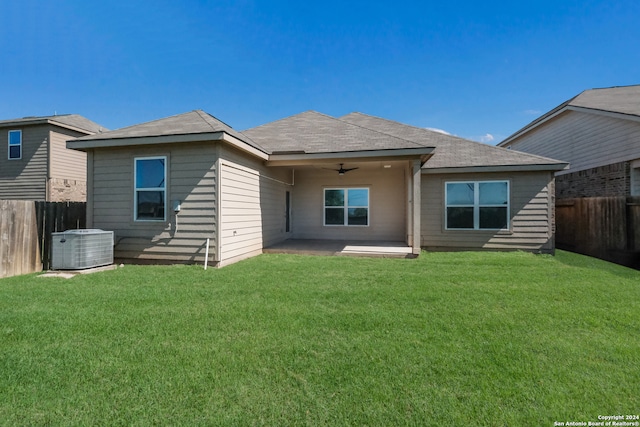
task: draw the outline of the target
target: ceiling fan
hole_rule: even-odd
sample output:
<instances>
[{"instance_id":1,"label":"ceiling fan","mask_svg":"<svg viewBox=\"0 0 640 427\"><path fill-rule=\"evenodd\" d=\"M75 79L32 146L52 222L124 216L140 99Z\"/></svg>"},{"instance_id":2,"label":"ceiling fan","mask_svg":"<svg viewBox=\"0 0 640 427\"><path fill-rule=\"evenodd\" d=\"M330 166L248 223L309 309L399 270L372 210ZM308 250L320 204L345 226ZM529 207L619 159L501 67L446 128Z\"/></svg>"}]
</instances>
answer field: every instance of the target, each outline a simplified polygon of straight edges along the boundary
<instances>
[{"instance_id":1,"label":"ceiling fan","mask_svg":"<svg viewBox=\"0 0 640 427\"><path fill-rule=\"evenodd\" d=\"M339 163L340 167L339 169L335 169L323 168L324 169L336 171L340 174L338 175L344 175L346 172L358 169L358 167L350 168L345 168L343 167L344 163Z\"/></svg>"}]
</instances>

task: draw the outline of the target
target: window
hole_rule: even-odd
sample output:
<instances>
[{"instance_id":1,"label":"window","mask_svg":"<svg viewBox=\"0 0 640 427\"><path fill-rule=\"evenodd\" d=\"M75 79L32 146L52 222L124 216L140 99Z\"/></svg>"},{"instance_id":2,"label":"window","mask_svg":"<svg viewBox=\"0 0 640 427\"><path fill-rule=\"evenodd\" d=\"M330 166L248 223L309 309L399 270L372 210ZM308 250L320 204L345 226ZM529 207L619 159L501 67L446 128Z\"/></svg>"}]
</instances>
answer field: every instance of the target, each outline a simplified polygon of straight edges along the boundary
<instances>
[{"instance_id":1,"label":"window","mask_svg":"<svg viewBox=\"0 0 640 427\"><path fill-rule=\"evenodd\" d=\"M22 130L12 130L8 132L8 159L22 159Z\"/></svg>"},{"instance_id":2,"label":"window","mask_svg":"<svg viewBox=\"0 0 640 427\"><path fill-rule=\"evenodd\" d=\"M324 225L339 226L369 226L369 189L365 188L349 188L347 189L324 189Z\"/></svg>"},{"instance_id":3,"label":"window","mask_svg":"<svg viewBox=\"0 0 640 427\"><path fill-rule=\"evenodd\" d=\"M479 181L477 182L445 182L446 191L445 198L446 212L445 229L494 230L509 228L509 186L508 181Z\"/></svg>"},{"instance_id":4,"label":"window","mask_svg":"<svg viewBox=\"0 0 640 427\"><path fill-rule=\"evenodd\" d=\"M164 221L166 208L166 157L148 157L144 158L136 158L134 161L135 176L134 215L135 220L142 221Z\"/></svg>"}]
</instances>

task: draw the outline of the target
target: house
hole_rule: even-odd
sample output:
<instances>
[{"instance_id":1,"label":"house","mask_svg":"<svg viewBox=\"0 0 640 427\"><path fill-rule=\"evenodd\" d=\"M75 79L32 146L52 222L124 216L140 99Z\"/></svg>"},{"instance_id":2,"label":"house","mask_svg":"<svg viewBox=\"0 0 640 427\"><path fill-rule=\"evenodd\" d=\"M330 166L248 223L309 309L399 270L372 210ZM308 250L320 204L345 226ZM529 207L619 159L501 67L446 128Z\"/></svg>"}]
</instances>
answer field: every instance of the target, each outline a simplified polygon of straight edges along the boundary
<instances>
[{"instance_id":1,"label":"house","mask_svg":"<svg viewBox=\"0 0 640 427\"><path fill-rule=\"evenodd\" d=\"M264 248L289 239L325 239L405 242L416 255L422 248L430 250L520 250L549 253L554 251L554 222L553 197L554 173L566 167L566 163L535 155L515 152L359 113L337 118L309 111L241 132L200 110L69 141L67 147L87 152L88 187L87 226L116 231L115 258L140 262L202 262L209 253L208 263L221 266L261 253Z\"/></svg>"},{"instance_id":2,"label":"house","mask_svg":"<svg viewBox=\"0 0 640 427\"><path fill-rule=\"evenodd\" d=\"M638 222L637 205L629 196L640 196L640 85L586 90L536 119L501 142L500 147L561 159L570 163L570 168L556 172L557 243L559 247L636 268L640 268L640 226Z\"/></svg>"},{"instance_id":3,"label":"house","mask_svg":"<svg viewBox=\"0 0 640 427\"><path fill-rule=\"evenodd\" d=\"M640 195L640 85L586 90L531 122L497 145L501 147L564 160L570 163L570 168L556 172L556 195L558 199L591 197Z\"/></svg>"},{"instance_id":4,"label":"house","mask_svg":"<svg viewBox=\"0 0 640 427\"><path fill-rule=\"evenodd\" d=\"M0 155L0 199L59 201L84 201L86 197L86 156L83 152L67 149L66 141L72 138L100 133L101 126L79 115L69 114L41 117L31 117L0 121L0 146L6 147L6 155Z\"/></svg>"}]
</instances>

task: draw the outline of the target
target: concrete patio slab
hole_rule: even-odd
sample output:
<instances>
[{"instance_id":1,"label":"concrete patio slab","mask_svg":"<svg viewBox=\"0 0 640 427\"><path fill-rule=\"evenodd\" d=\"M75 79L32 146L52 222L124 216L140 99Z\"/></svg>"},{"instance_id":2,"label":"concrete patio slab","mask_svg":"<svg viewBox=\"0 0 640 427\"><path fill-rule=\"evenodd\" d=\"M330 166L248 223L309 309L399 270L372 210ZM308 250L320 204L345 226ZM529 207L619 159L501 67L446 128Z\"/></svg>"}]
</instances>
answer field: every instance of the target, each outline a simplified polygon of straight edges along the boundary
<instances>
[{"instance_id":1,"label":"concrete patio slab","mask_svg":"<svg viewBox=\"0 0 640 427\"><path fill-rule=\"evenodd\" d=\"M329 240L299 239L290 239L263 249L263 253L279 253L332 256L348 256L371 257L400 258L414 258L417 256L412 253L412 248L408 246L403 242L387 241L351 241Z\"/></svg>"}]
</instances>

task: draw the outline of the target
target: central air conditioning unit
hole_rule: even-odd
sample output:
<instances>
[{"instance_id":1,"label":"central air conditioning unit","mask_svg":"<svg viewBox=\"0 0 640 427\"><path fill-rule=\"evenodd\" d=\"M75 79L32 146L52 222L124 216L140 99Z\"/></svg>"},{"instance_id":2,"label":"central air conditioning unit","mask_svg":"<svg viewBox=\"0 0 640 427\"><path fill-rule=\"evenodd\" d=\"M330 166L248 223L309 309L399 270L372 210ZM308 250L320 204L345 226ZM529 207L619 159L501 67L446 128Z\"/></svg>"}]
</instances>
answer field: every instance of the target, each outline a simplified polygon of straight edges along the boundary
<instances>
[{"instance_id":1,"label":"central air conditioning unit","mask_svg":"<svg viewBox=\"0 0 640 427\"><path fill-rule=\"evenodd\" d=\"M113 256L114 236L113 231L106 231L98 229L84 229L80 230L70 230L52 233L52 269L57 270L71 270L91 268L111 264L113 263Z\"/></svg>"}]
</instances>

